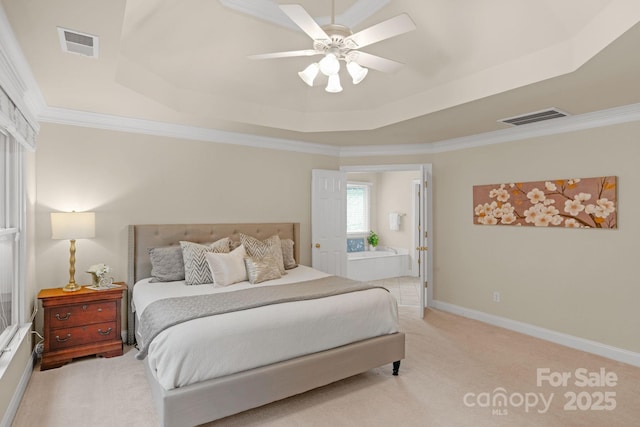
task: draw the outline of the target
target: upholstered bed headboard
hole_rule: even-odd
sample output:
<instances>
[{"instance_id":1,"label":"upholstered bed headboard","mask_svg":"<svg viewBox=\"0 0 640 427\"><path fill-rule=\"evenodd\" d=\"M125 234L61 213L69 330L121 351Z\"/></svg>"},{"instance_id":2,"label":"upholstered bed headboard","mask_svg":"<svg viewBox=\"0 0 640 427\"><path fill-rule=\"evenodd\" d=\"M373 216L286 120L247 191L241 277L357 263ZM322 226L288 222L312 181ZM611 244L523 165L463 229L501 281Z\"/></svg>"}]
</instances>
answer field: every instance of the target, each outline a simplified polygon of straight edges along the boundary
<instances>
[{"instance_id":1,"label":"upholstered bed headboard","mask_svg":"<svg viewBox=\"0 0 640 427\"><path fill-rule=\"evenodd\" d=\"M128 270L129 302L136 282L151 275L151 264L148 252L149 248L179 245L180 240L201 243L210 243L225 237L229 237L234 241L239 241L239 234L242 233L263 240L275 234L282 239L292 239L294 243L294 257L299 263L300 223L253 223L241 224L175 224L129 225L128 258ZM128 343L133 345L134 337L134 317L130 306L128 312Z\"/></svg>"}]
</instances>

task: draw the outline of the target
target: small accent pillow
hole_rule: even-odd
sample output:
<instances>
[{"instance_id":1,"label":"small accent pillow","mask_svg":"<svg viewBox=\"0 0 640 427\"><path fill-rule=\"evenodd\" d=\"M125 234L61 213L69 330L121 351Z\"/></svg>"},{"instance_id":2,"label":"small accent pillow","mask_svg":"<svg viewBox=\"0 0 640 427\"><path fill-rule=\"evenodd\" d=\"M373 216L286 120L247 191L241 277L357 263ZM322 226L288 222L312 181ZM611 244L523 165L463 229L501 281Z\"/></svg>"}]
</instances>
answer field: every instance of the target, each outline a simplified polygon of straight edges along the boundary
<instances>
[{"instance_id":1,"label":"small accent pillow","mask_svg":"<svg viewBox=\"0 0 640 427\"><path fill-rule=\"evenodd\" d=\"M290 239L281 239L281 246L284 266L285 270L296 268L298 265L294 257L294 241Z\"/></svg>"},{"instance_id":2,"label":"small accent pillow","mask_svg":"<svg viewBox=\"0 0 640 427\"><path fill-rule=\"evenodd\" d=\"M281 275L285 274L285 270L280 239L276 234L262 241L250 236L240 233L240 241L245 248L249 257L260 259L266 257L272 257L275 259L276 263L280 270Z\"/></svg>"},{"instance_id":3,"label":"small accent pillow","mask_svg":"<svg viewBox=\"0 0 640 427\"><path fill-rule=\"evenodd\" d=\"M248 278L251 284L257 284L266 281L280 278L282 275L279 266L279 261L272 257L265 257L257 259L257 258L248 257L244 259Z\"/></svg>"},{"instance_id":4,"label":"small accent pillow","mask_svg":"<svg viewBox=\"0 0 640 427\"><path fill-rule=\"evenodd\" d=\"M246 253L245 247L241 245L229 253L222 253L206 252L205 256L213 277L213 283L215 287L222 287L247 280L248 278L244 260Z\"/></svg>"},{"instance_id":5,"label":"small accent pillow","mask_svg":"<svg viewBox=\"0 0 640 427\"><path fill-rule=\"evenodd\" d=\"M213 278L205 256L206 252L229 253L229 238L224 238L208 245L199 244L185 241L180 241L180 245L182 249L185 271L185 279L186 285L196 285L208 283L213 283Z\"/></svg>"},{"instance_id":6,"label":"small accent pillow","mask_svg":"<svg viewBox=\"0 0 640 427\"><path fill-rule=\"evenodd\" d=\"M149 248L148 252L149 254L152 267L151 272L152 277L150 282L162 282L179 281L185 279L185 271L182 251L181 247L176 245L177 246Z\"/></svg>"}]
</instances>

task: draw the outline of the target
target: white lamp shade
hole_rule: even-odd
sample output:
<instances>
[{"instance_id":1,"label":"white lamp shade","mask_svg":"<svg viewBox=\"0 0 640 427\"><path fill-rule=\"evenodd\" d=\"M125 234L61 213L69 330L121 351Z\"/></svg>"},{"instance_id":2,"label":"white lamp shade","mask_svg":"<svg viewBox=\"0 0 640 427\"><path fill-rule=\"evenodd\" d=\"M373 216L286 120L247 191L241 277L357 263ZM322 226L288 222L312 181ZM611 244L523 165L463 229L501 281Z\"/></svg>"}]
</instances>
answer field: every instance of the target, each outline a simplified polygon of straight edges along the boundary
<instances>
[{"instance_id":1,"label":"white lamp shade","mask_svg":"<svg viewBox=\"0 0 640 427\"><path fill-rule=\"evenodd\" d=\"M95 212L64 212L62 213L51 213L51 219L52 239L70 240L91 238L95 237Z\"/></svg>"},{"instance_id":2,"label":"white lamp shade","mask_svg":"<svg viewBox=\"0 0 640 427\"><path fill-rule=\"evenodd\" d=\"M301 79L309 86L313 86L313 82L317 75L319 71L319 67L318 63L313 63L308 66L302 71L298 73Z\"/></svg>"},{"instance_id":3,"label":"white lamp shade","mask_svg":"<svg viewBox=\"0 0 640 427\"><path fill-rule=\"evenodd\" d=\"M327 86L325 90L328 92L333 93L337 93L342 91L343 89L340 83L340 79L338 74L333 74L329 76Z\"/></svg>"},{"instance_id":4,"label":"white lamp shade","mask_svg":"<svg viewBox=\"0 0 640 427\"><path fill-rule=\"evenodd\" d=\"M353 61L347 63L347 69L353 80L353 84L357 84L361 82L366 76L368 72L368 69L362 67Z\"/></svg>"},{"instance_id":5,"label":"white lamp shade","mask_svg":"<svg viewBox=\"0 0 640 427\"><path fill-rule=\"evenodd\" d=\"M339 73L340 65L338 58L332 53L327 53L324 58L320 60L319 64L320 70L324 75L329 76Z\"/></svg>"}]
</instances>

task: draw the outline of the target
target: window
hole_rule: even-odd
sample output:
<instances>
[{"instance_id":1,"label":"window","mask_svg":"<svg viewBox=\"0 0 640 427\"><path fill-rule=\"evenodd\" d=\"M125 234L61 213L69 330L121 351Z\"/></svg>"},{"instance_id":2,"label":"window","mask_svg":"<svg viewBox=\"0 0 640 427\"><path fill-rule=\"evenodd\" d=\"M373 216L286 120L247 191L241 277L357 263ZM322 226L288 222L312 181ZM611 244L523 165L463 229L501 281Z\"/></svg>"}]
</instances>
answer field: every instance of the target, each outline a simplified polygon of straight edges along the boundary
<instances>
[{"instance_id":1,"label":"window","mask_svg":"<svg viewBox=\"0 0 640 427\"><path fill-rule=\"evenodd\" d=\"M23 289L24 274L22 273L24 256L24 235L21 231L24 223L24 204L22 171L23 157L23 147L10 135L4 133L0 127L0 276L0 354L1 354L18 329L19 324L22 318L21 313L20 296Z\"/></svg>"},{"instance_id":2,"label":"window","mask_svg":"<svg viewBox=\"0 0 640 427\"><path fill-rule=\"evenodd\" d=\"M370 184L362 183L347 183L347 233L368 233L370 228L369 224L370 216Z\"/></svg>"}]
</instances>

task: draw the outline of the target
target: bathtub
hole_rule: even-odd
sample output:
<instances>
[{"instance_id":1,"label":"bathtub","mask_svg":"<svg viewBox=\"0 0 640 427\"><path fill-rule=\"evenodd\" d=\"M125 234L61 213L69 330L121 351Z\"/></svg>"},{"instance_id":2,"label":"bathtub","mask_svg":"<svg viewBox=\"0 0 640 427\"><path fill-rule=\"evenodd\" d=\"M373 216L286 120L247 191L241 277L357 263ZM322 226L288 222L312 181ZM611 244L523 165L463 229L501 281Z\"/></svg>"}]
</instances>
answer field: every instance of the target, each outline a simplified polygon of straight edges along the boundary
<instances>
[{"instance_id":1,"label":"bathtub","mask_svg":"<svg viewBox=\"0 0 640 427\"><path fill-rule=\"evenodd\" d=\"M409 256L406 250L399 249L394 251L384 250L353 252L347 253L347 277L354 280L365 281L377 280L408 275L409 265Z\"/></svg>"}]
</instances>

